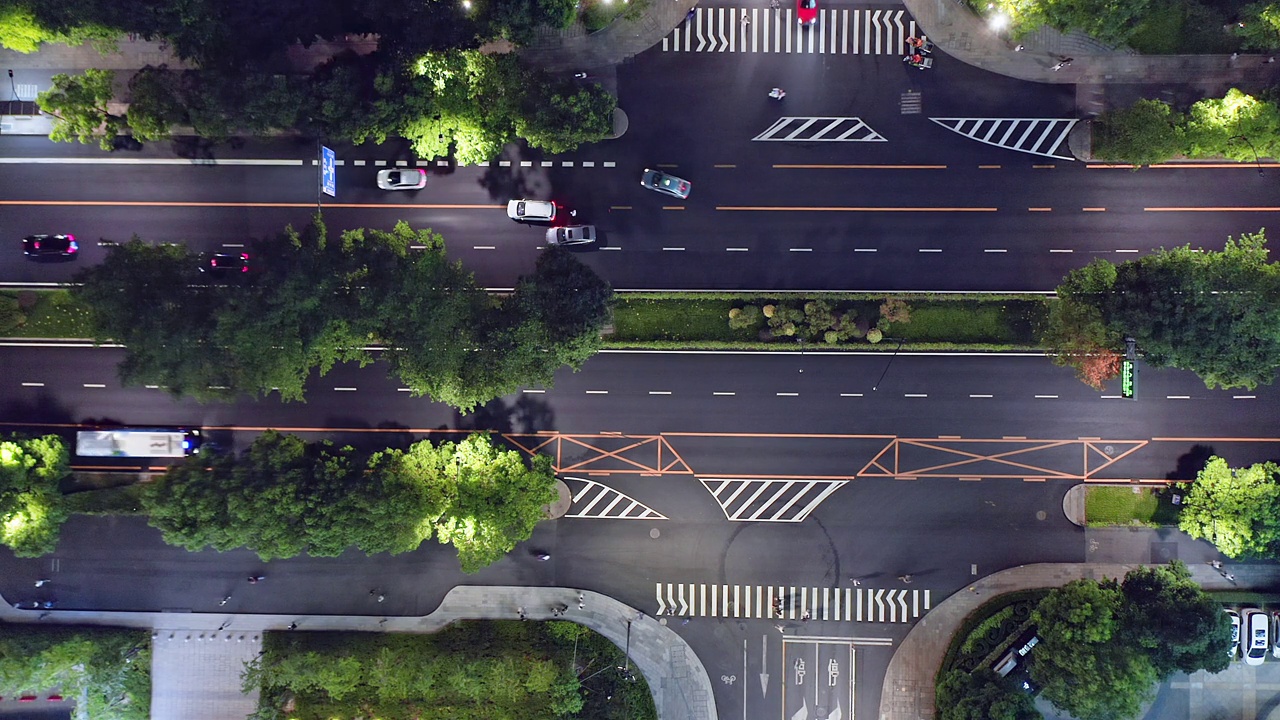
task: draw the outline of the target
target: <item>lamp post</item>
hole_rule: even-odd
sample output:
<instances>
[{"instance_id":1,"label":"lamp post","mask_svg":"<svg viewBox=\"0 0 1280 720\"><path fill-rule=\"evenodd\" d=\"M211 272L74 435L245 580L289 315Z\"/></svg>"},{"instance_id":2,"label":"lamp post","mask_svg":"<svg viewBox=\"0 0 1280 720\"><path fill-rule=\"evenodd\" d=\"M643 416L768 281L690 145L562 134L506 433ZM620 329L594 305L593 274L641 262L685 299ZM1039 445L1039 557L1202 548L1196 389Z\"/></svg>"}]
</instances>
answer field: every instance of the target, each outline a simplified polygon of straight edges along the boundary
<instances>
[{"instance_id":1,"label":"lamp post","mask_svg":"<svg viewBox=\"0 0 1280 720\"><path fill-rule=\"evenodd\" d=\"M1248 138L1242 135L1230 137L1231 140L1239 140L1244 142L1248 145L1255 156L1255 162L1257 166L1257 172L1260 177L1264 176L1264 171L1261 165L1259 156L1256 149Z\"/></svg>"},{"instance_id":2,"label":"lamp post","mask_svg":"<svg viewBox=\"0 0 1280 720\"><path fill-rule=\"evenodd\" d=\"M884 369L884 370L879 378L873 386L872 390L876 391L886 375L892 363L905 341L905 338L900 340Z\"/></svg>"},{"instance_id":3,"label":"lamp post","mask_svg":"<svg viewBox=\"0 0 1280 720\"><path fill-rule=\"evenodd\" d=\"M12 69L7 70L11 85L11 101L21 101L16 91L16 86L14 80L14 73Z\"/></svg>"}]
</instances>

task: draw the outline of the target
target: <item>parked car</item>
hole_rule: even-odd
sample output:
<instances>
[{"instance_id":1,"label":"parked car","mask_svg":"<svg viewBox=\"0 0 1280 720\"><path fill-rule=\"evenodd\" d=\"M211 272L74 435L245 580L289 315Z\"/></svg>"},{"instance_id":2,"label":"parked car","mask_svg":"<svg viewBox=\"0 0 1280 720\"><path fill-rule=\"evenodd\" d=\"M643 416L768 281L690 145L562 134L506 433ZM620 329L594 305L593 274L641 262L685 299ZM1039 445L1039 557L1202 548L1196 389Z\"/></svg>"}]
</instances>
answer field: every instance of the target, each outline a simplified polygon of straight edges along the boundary
<instances>
[{"instance_id":1,"label":"parked car","mask_svg":"<svg viewBox=\"0 0 1280 720\"><path fill-rule=\"evenodd\" d=\"M249 272L249 255L245 253L206 253L201 255L199 271L216 276L245 273Z\"/></svg>"},{"instance_id":2,"label":"parked car","mask_svg":"<svg viewBox=\"0 0 1280 720\"><path fill-rule=\"evenodd\" d=\"M1255 666L1262 664L1270 648L1269 630L1270 620L1262 610L1251 609L1245 611L1245 616L1248 641L1244 656L1246 664Z\"/></svg>"},{"instance_id":3,"label":"parked car","mask_svg":"<svg viewBox=\"0 0 1280 720\"><path fill-rule=\"evenodd\" d=\"M1224 609L1224 612L1228 614L1231 622L1231 646L1229 650L1228 656L1234 660L1237 656L1239 651L1240 643L1241 617L1237 611L1230 609Z\"/></svg>"},{"instance_id":4,"label":"parked car","mask_svg":"<svg viewBox=\"0 0 1280 720\"><path fill-rule=\"evenodd\" d=\"M595 242L596 238L595 226L589 225L576 225L548 229L546 235L546 241L548 245L558 245L563 246L589 244Z\"/></svg>"},{"instance_id":5,"label":"parked car","mask_svg":"<svg viewBox=\"0 0 1280 720\"><path fill-rule=\"evenodd\" d=\"M73 235L67 234L50 235L46 234L26 236L23 241L23 251L26 256L33 259L44 259L57 258L70 259L76 257L78 252L78 244Z\"/></svg>"},{"instance_id":6,"label":"parked car","mask_svg":"<svg viewBox=\"0 0 1280 720\"><path fill-rule=\"evenodd\" d=\"M682 199L687 199L691 190L691 182L661 171L645 169L641 181L641 185L652 190Z\"/></svg>"},{"instance_id":7,"label":"parked car","mask_svg":"<svg viewBox=\"0 0 1280 720\"><path fill-rule=\"evenodd\" d=\"M388 169L380 170L377 174L377 186L384 190L416 190L424 188L427 182L427 174L425 169L417 168L415 169Z\"/></svg>"},{"instance_id":8,"label":"parked car","mask_svg":"<svg viewBox=\"0 0 1280 720\"><path fill-rule=\"evenodd\" d=\"M804 26L813 25L816 21L818 13L818 0L796 0L796 12L799 25Z\"/></svg>"},{"instance_id":9,"label":"parked car","mask_svg":"<svg viewBox=\"0 0 1280 720\"><path fill-rule=\"evenodd\" d=\"M556 218L557 206L553 201L527 200L510 200L507 207L507 213L510 218L519 222L528 222L532 221L543 222L551 222Z\"/></svg>"},{"instance_id":10,"label":"parked car","mask_svg":"<svg viewBox=\"0 0 1280 720\"><path fill-rule=\"evenodd\" d=\"M1272 633L1271 635L1273 644L1272 653L1273 657L1280 658L1280 612L1272 612Z\"/></svg>"}]
</instances>

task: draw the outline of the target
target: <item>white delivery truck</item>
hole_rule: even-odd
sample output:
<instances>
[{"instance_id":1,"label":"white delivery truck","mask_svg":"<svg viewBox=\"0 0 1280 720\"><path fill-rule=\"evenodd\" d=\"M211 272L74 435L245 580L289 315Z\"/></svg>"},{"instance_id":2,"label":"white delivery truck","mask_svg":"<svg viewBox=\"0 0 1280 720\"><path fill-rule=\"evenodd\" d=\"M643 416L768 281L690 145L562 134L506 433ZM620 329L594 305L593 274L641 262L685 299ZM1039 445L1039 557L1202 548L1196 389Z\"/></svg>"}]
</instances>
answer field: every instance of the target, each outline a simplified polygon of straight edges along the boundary
<instances>
[{"instance_id":1,"label":"white delivery truck","mask_svg":"<svg viewBox=\"0 0 1280 720\"><path fill-rule=\"evenodd\" d=\"M77 431L75 454L84 457L169 458L181 458L198 452L201 442L201 432L197 429L175 428L115 428Z\"/></svg>"}]
</instances>

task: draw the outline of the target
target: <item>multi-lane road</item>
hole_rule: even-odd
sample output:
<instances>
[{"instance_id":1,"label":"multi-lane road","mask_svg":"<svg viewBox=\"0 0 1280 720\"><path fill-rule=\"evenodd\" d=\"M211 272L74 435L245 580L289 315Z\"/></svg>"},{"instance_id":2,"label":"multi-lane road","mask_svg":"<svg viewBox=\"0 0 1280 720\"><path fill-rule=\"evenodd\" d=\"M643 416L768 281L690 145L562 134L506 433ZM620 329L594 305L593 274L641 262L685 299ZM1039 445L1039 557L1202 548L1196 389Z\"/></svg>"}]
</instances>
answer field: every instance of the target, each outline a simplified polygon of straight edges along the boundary
<instances>
[{"instance_id":1,"label":"multi-lane road","mask_svg":"<svg viewBox=\"0 0 1280 720\"><path fill-rule=\"evenodd\" d=\"M307 403L283 404L272 398L206 406L151 388L121 388L115 375L120 349L14 343L0 346L0 420L6 428L54 429L87 422L200 425L234 449L268 426L375 447L402 445L439 430L484 429L500 432L512 446L552 454L575 497L567 518L540 526L532 544L554 553L548 564L519 552L471 578L459 574L451 550L432 544L400 557L299 558L270 564L270 584L242 593L244 574L263 570L251 552L191 553L165 546L141 518L74 519L54 557L30 562L0 552L0 593L18 599L33 579L56 571L59 605L70 608L212 611L234 585L236 613L429 613L448 589L461 582L585 587L653 613L674 607L691 622L680 626L714 680L721 717L791 716L776 686L759 693L758 674L776 663L780 635L757 608L783 594L792 638L859 638L841 659L816 644L807 682L826 681L833 667L856 678L855 717L871 717L892 644L930 608L974 577L1022 563L1082 560L1083 534L1061 517L1062 495L1077 480L1185 478L1191 460L1213 451L1238 464L1276 457L1277 390L1212 391L1188 373L1142 369L1136 402L1089 389L1042 357L790 353L605 353L547 387L530 387L465 416L404 391L378 362L364 369L343 365L309 383ZM978 72L938 53L929 73L904 67L895 48L868 41L866 9L827 4L822 43L711 7L632 63L599 75L617 91L629 128L620 138L554 158L514 148L485 167L430 163L429 187L419 193L382 193L372 186L377 168L418 162L402 144L339 148L338 197L322 201L329 228L386 227L398 220L435 229L483 285L501 289L532 269L544 231L508 221L502 207L512 197L552 198L601 230L601 244L579 255L617 288L716 289L1051 290L1064 273L1099 257L1122 261L1164 245L1220 247L1226 236L1265 227L1275 217L1278 174L1243 166L1196 165L1131 171L1070 161L1057 137L1075 116L1073 87L1031 85ZM192 160L164 144L114 156L31 137L0 137L0 224L14 244L0 259L0 283L57 283L106 256L99 239L187 243L198 250L246 247L308 220L317 202L313 140L253 141ZM85 250L74 264L24 263L16 238L35 232L75 232ZM645 166L665 168L694 182L687 202L645 192L637 183ZM367 588L386 588L386 606L371 608ZM733 33L733 52L699 42ZM765 97L774 85L787 89L784 103Z\"/></svg>"}]
</instances>

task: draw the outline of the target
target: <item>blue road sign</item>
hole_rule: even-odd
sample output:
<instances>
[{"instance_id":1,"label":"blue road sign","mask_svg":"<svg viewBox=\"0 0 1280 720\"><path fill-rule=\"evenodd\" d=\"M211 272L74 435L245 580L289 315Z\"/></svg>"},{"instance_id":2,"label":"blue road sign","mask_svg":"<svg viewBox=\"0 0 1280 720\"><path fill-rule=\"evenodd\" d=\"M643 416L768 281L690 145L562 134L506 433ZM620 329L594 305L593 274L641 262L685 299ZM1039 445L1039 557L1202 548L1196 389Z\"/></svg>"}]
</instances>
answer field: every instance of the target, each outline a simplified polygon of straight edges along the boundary
<instances>
[{"instance_id":1,"label":"blue road sign","mask_svg":"<svg viewBox=\"0 0 1280 720\"><path fill-rule=\"evenodd\" d=\"M327 147L321 146L321 188L324 193L332 197L336 197L336 157L334 151Z\"/></svg>"}]
</instances>

